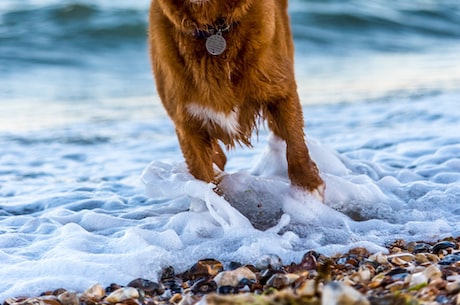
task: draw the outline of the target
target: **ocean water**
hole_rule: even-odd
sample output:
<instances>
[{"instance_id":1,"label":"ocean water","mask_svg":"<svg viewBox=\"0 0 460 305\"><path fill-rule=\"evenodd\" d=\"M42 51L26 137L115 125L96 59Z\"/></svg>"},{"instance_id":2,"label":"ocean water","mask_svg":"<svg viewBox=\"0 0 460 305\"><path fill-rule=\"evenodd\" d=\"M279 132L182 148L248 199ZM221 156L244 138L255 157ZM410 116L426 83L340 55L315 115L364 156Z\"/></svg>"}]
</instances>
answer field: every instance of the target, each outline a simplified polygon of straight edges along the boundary
<instances>
[{"instance_id":1,"label":"ocean water","mask_svg":"<svg viewBox=\"0 0 460 305\"><path fill-rule=\"evenodd\" d=\"M103 1L3 0L0 4L0 260L0 301L12 296L31 295L60 287L81 291L96 283L107 285L114 282L124 285L138 276L156 281L162 268L173 265L179 273L190 267L196 260L211 257L225 262L254 263L265 255L278 255L286 264L300 260L305 252L312 249L329 255L361 245L374 252L383 251L386 244L400 238L409 241L436 239L460 235L460 6L455 0L371 1L290 1L290 11L296 46L296 74L305 117L308 145L327 185L325 205L288 186L283 145L262 128L253 149L239 148L229 153L229 163L221 186L225 193L224 199L211 192L212 187L194 179L188 174L171 123L161 106L153 84L147 52L145 32L149 1Z\"/></svg>"}]
</instances>

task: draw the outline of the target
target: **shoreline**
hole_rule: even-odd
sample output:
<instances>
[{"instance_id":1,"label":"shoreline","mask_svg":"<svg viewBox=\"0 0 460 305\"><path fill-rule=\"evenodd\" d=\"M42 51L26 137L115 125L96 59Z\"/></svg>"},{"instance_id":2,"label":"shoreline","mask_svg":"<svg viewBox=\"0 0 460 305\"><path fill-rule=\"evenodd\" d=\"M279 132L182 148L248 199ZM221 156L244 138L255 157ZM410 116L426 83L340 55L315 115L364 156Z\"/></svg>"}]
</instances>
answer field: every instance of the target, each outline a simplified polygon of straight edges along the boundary
<instances>
[{"instance_id":1,"label":"shoreline","mask_svg":"<svg viewBox=\"0 0 460 305\"><path fill-rule=\"evenodd\" d=\"M163 269L158 283L145 279L135 279L129 283L114 283L106 287L96 284L84 291L76 292L57 287L38 296L27 297L13 296L3 301L3 305L91 305L108 304L131 305L178 304L182 305L203 304L312 304L367 304L371 305L386 304L460 304L460 237L451 237L433 242L408 242L397 240L387 246L388 254L370 252L363 248L355 248L346 253L328 257L313 251L306 252L300 262L284 265L280 258L274 255L263 256L251 265L244 265L234 262L225 271L222 263L213 259L200 260L183 273L175 274L173 266Z\"/></svg>"}]
</instances>

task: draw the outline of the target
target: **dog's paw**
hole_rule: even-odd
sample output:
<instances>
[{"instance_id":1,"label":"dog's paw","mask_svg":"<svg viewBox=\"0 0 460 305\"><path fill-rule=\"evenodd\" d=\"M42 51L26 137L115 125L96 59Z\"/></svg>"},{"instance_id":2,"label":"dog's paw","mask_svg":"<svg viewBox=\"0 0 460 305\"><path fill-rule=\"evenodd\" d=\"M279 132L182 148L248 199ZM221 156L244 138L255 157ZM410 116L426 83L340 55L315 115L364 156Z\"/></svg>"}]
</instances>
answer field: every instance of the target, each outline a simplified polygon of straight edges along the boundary
<instances>
[{"instance_id":1,"label":"dog's paw","mask_svg":"<svg viewBox=\"0 0 460 305\"><path fill-rule=\"evenodd\" d=\"M326 188L324 183L309 193L313 194L311 195L314 197L319 201L323 203L325 202L325 188Z\"/></svg>"}]
</instances>

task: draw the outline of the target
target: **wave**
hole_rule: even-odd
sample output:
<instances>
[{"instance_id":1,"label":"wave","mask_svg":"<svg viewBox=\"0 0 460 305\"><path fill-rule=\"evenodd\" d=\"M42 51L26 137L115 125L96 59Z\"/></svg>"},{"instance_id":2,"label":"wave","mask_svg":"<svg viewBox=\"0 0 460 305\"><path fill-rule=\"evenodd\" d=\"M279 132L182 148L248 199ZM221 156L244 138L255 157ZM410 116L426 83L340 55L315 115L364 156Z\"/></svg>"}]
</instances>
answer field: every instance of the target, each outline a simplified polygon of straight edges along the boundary
<instances>
[{"instance_id":1,"label":"wave","mask_svg":"<svg viewBox=\"0 0 460 305\"><path fill-rule=\"evenodd\" d=\"M97 52L138 46L145 42L146 36L147 12L133 8L104 7L99 5L76 3L61 4L63 3L38 7L24 6L17 8L12 8L0 14L0 59L25 61L26 62L67 65L82 64L75 58Z\"/></svg>"},{"instance_id":2,"label":"wave","mask_svg":"<svg viewBox=\"0 0 460 305\"><path fill-rule=\"evenodd\" d=\"M4 13L2 17L2 26L8 28L2 31L2 38L14 38L22 40L29 40L35 34L43 34L35 39L41 39L46 43L46 39L51 40L66 42L72 41L76 42L80 41L83 43L91 41L98 41L101 39L105 41L121 39L145 39L147 13L136 9L116 8L106 8L94 5L74 3L72 4L60 4L47 6L40 8L27 8L20 10L15 10Z\"/></svg>"},{"instance_id":3,"label":"wave","mask_svg":"<svg viewBox=\"0 0 460 305\"><path fill-rule=\"evenodd\" d=\"M310 45L322 47L327 46L332 46L372 49L383 51L393 51L416 50L431 47L441 41L452 42L457 42L460 37L460 1L386 1L380 0L367 1L363 0L345 1L298 1L291 1L291 15L295 38Z\"/></svg>"},{"instance_id":4,"label":"wave","mask_svg":"<svg viewBox=\"0 0 460 305\"><path fill-rule=\"evenodd\" d=\"M344 2L340 1L296 0L290 2L290 10L295 38L303 43L314 46L338 46L342 45L373 48L384 51L411 48L419 48L439 40L458 40L460 36L460 5L458 1L446 0L441 2L432 0L422 1L374 1L357 0ZM0 14L0 45L4 52L19 47L38 50L58 48L66 48L92 50L115 48L145 44L148 14L148 3L143 6L114 6L77 2L66 2L35 7L23 5L22 8L12 8Z\"/></svg>"}]
</instances>

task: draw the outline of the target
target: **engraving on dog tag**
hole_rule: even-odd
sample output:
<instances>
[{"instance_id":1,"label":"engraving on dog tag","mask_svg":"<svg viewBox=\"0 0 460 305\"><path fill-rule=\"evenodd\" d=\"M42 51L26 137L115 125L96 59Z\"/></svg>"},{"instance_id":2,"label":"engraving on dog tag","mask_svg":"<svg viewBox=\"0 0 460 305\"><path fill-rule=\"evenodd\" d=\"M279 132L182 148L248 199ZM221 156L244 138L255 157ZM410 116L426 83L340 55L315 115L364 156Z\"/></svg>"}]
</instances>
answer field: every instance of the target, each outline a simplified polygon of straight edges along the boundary
<instances>
[{"instance_id":1,"label":"engraving on dog tag","mask_svg":"<svg viewBox=\"0 0 460 305\"><path fill-rule=\"evenodd\" d=\"M213 55L219 55L223 53L225 51L226 47L226 41L221 32L220 31L216 34L212 35L206 39L206 48L209 53Z\"/></svg>"}]
</instances>

